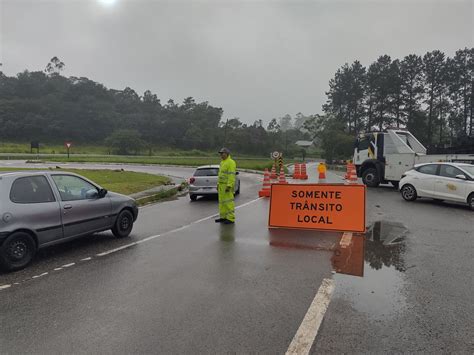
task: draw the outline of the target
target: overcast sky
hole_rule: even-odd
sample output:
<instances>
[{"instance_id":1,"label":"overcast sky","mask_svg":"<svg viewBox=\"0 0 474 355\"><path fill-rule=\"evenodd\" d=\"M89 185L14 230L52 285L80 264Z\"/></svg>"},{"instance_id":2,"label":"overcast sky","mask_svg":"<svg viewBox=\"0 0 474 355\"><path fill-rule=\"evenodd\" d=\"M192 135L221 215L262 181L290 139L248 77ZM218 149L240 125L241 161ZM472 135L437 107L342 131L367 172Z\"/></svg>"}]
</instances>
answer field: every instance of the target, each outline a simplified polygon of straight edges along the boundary
<instances>
[{"instance_id":1,"label":"overcast sky","mask_svg":"<svg viewBox=\"0 0 474 355\"><path fill-rule=\"evenodd\" d=\"M86 76L111 88L122 89L129 86L141 94L149 88L164 102L171 98L180 102L188 95L224 109L224 117L239 117L246 123L260 118L267 122L272 118L299 112L309 114L320 113L329 81L339 66L357 59L367 66L383 53L399 59L410 53L423 54L428 50L439 49L451 56L457 49L474 46L474 0L455 0L435 1L421 0L271 1L238 1L218 0L214 1L94 0L0 0L0 61L7 76L25 70L42 70L54 55L66 63L65 76Z\"/></svg>"}]
</instances>

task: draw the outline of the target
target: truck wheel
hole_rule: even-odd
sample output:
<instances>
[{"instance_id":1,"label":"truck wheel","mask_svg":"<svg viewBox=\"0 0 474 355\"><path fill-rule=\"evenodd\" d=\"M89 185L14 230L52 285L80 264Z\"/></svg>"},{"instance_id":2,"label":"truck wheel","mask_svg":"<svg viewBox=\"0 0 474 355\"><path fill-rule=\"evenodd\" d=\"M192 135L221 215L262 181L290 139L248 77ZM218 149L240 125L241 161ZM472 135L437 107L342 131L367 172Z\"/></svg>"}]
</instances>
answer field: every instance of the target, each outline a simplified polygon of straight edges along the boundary
<instances>
[{"instance_id":1,"label":"truck wheel","mask_svg":"<svg viewBox=\"0 0 474 355\"><path fill-rule=\"evenodd\" d=\"M364 184L370 187L375 187L379 186L380 182L380 178L376 169L374 168L370 168L366 170L365 170L362 175L362 179Z\"/></svg>"},{"instance_id":2,"label":"truck wheel","mask_svg":"<svg viewBox=\"0 0 474 355\"><path fill-rule=\"evenodd\" d=\"M413 185L407 184L402 187L401 192L402 197L407 201L413 201L417 199L417 194L416 190Z\"/></svg>"},{"instance_id":3,"label":"truck wheel","mask_svg":"<svg viewBox=\"0 0 474 355\"><path fill-rule=\"evenodd\" d=\"M3 268L9 271L14 271L22 269L28 265L33 259L36 252L36 246L34 240L28 233L22 232L16 232L11 235L5 240L0 249L0 263Z\"/></svg>"},{"instance_id":4,"label":"truck wheel","mask_svg":"<svg viewBox=\"0 0 474 355\"><path fill-rule=\"evenodd\" d=\"M474 211L474 193L471 193L467 200L469 206L472 211Z\"/></svg>"}]
</instances>

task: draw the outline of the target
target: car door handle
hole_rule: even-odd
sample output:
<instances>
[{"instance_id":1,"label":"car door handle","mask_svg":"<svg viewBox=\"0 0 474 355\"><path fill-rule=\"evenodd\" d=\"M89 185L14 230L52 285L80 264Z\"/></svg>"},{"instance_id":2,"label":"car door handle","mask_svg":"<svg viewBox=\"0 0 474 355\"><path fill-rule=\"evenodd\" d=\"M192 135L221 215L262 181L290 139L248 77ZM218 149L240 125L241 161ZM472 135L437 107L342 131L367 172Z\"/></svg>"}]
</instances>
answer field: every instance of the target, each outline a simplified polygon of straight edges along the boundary
<instances>
[{"instance_id":1,"label":"car door handle","mask_svg":"<svg viewBox=\"0 0 474 355\"><path fill-rule=\"evenodd\" d=\"M68 204L66 204L65 206L64 204L64 209L69 210L67 209L72 209L72 205Z\"/></svg>"}]
</instances>

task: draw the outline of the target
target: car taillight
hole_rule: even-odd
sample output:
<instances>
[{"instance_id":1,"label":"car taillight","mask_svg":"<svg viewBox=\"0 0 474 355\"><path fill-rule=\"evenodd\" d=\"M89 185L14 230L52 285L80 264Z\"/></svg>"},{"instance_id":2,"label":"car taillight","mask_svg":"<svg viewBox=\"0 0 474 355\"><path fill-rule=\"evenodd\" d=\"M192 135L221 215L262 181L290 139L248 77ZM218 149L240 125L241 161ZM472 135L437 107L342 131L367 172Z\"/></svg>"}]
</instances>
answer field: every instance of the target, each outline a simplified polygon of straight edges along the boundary
<instances>
[{"instance_id":1,"label":"car taillight","mask_svg":"<svg viewBox=\"0 0 474 355\"><path fill-rule=\"evenodd\" d=\"M192 176L189 180L190 185L191 184L195 182L195 178L193 177Z\"/></svg>"}]
</instances>

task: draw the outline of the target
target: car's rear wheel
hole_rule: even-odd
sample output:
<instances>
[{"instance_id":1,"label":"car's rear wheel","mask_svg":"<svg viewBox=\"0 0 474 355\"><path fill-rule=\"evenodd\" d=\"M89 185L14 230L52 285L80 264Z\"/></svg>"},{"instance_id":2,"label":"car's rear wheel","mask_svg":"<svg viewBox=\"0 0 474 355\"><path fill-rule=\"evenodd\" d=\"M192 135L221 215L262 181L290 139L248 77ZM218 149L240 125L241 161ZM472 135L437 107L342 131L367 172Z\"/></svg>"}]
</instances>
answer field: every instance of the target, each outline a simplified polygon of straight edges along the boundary
<instances>
[{"instance_id":1,"label":"car's rear wheel","mask_svg":"<svg viewBox=\"0 0 474 355\"><path fill-rule=\"evenodd\" d=\"M33 259L36 253L36 245L34 240L31 235L25 232L15 232L6 239L0 248L0 263L3 268L9 271L19 270L27 266Z\"/></svg>"},{"instance_id":2,"label":"car's rear wheel","mask_svg":"<svg viewBox=\"0 0 474 355\"><path fill-rule=\"evenodd\" d=\"M124 238L130 235L131 232L133 228L133 224L134 220L133 215L130 211L126 210L122 210L119 214L112 229L112 232L116 238Z\"/></svg>"},{"instance_id":3,"label":"car's rear wheel","mask_svg":"<svg viewBox=\"0 0 474 355\"><path fill-rule=\"evenodd\" d=\"M409 184L407 184L402 187L401 192L402 197L407 201L413 201L417 199L417 193L415 187Z\"/></svg>"},{"instance_id":4,"label":"car's rear wheel","mask_svg":"<svg viewBox=\"0 0 474 355\"><path fill-rule=\"evenodd\" d=\"M474 211L474 193L471 193L468 198L467 201L470 208L470 209Z\"/></svg>"},{"instance_id":5,"label":"car's rear wheel","mask_svg":"<svg viewBox=\"0 0 474 355\"><path fill-rule=\"evenodd\" d=\"M192 194L188 195L190 196L191 201L196 201L197 199L197 195Z\"/></svg>"}]
</instances>

